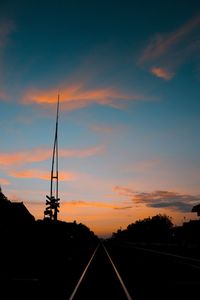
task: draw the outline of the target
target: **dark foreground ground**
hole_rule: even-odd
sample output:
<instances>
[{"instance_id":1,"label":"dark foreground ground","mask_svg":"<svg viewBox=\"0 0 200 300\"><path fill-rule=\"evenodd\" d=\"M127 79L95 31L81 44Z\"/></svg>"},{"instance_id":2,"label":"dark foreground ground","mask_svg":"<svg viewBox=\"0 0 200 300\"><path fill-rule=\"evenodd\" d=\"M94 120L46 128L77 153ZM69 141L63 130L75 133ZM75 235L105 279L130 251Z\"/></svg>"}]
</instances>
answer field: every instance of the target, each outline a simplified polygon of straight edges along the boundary
<instances>
[{"instance_id":1,"label":"dark foreground ground","mask_svg":"<svg viewBox=\"0 0 200 300\"><path fill-rule=\"evenodd\" d=\"M56 300L68 298L94 250L98 242L97 238L84 226L75 223L69 224L64 224L60 223L55 226L52 224L36 224L25 229L18 228L1 232L1 240L0 257L1 261L0 274L0 300L18 299L22 300L41 299Z\"/></svg>"},{"instance_id":2,"label":"dark foreground ground","mask_svg":"<svg viewBox=\"0 0 200 300\"><path fill-rule=\"evenodd\" d=\"M163 300L176 299L180 300L185 299L198 299L199 295L200 281L200 247L187 248L172 246L167 246L155 245L149 246L118 243L108 243L107 248L123 279L133 299L141 300L146 299ZM183 259L178 255L190 257L193 259ZM173 256L169 255L165 255L172 252ZM164 255L160 253L165 253Z\"/></svg>"},{"instance_id":3,"label":"dark foreground ground","mask_svg":"<svg viewBox=\"0 0 200 300\"><path fill-rule=\"evenodd\" d=\"M59 232L52 227L38 227L36 231L30 229L22 234L4 233L1 239L0 300L21 299L21 300L38 299L43 299L48 300L52 299L61 300L69 298L94 251L99 243L97 239L87 232L81 234L72 230L68 236L65 231L60 227ZM103 242L123 280L132 298L136 300L157 299L161 300L170 299L198 299L199 295L200 279L200 249L197 247L184 247L153 245L147 247L146 245L136 245L129 243L120 243L113 240ZM107 300L122 300L127 299L116 276L115 272L101 244L100 245L76 294L73 300L96 300L100 299ZM191 257L192 259L181 258L180 256ZM172 253L172 256L165 253ZM159 252L164 252L164 255Z\"/></svg>"}]
</instances>

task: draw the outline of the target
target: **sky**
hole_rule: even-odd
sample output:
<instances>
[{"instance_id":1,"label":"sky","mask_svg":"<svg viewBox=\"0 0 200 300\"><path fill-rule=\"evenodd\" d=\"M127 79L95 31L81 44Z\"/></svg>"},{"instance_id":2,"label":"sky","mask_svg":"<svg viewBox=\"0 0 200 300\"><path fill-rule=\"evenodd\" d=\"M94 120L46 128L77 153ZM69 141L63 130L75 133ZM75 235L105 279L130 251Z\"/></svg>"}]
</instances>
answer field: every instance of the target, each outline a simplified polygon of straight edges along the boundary
<instances>
[{"instance_id":1,"label":"sky","mask_svg":"<svg viewBox=\"0 0 200 300\"><path fill-rule=\"evenodd\" d=\"M12 201L22 201L36 219L43 219L44 215L46 196L50 194L50 175L56 116L56 104L59 92L60 97L60 107L58 133L59 155L59 184L60 210L58 218L63 221L83 223L100 236L109 236L120 228L125 229L129 223L158 214L167 214L175 225L198 217L191 210L193 206L200 202L200 117L200 1L160 1L98 0L16 1L2 0L0 4L0 128L1 132L0 153L0 184L5 195Z\"/></svg>"}]
</instances>

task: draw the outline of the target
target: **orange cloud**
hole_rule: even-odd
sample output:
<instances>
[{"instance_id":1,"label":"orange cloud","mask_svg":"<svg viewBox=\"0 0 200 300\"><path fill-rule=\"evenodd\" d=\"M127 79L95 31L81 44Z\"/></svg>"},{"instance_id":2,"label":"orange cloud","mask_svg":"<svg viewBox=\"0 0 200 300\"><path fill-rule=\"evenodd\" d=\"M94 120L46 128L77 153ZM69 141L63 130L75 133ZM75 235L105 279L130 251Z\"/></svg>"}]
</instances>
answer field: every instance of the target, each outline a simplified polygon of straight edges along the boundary
<instances>
[{"instance_id":1,"label":"orange cloud","mask_svg":"<svg viewBox=\"0 0 200 300\"><path fill-rule=\"evenodd\" d=\"M113 191L122 196L125 196L132 197L136 192L128 187L124 186L117 186L119 185L113 187Z\"/></svg>"},{"instance_id":2,"label":"orange cloud","mask_svg":"<svg viewBox=\"0 0 200 300\"><path fill-rule=\"evenodd\" d=\"M117 90L113 88L88 89L84 83L76 83L73 85L57 89L43 90L44 91L38 90L31 90L27 91L22 100L23 104L28 104L33 103L41 105L49 105L53 104L57 101L58 89L61 95L60 100L62 104L62 110L73 110L82 108L86 107L92 103L96 103L102 105L106 105L119 108L121 106L117 103L126 100L139 100L144 97L137 95L128 95Z\"/></svg>"},{"instance_id":3,"label":"orange cloud","mask_svg":"<svg viewBox=\"0 0 200 300\"><path fill-rule=\"evenodd\" d=\"M128 209L132 207L133 206L127 206L110 203L101 202L93 201L89 201L77 200L75 201L68 201L62 202L62 206L68 206L85 207L94 207L101 208L118 209Z\"/></svg>"},{"instance_id":4,"label":"orange cloud","mask_svg":"<svg viewBox=\"0 0 200 300\"><path fill-rule=\"evenodd\" d=\"M16 178L33 178L46 180L50 180L50 172L45 171L36 169L28 169L30 170L13 171L9 172L9 175ZM59 172L59 181L68 181L73 180L77 177L76 176L74 173L70 172Z\"/></svg>"},{"instance_id":5,"label":"orange cloud","mask_svg":"<svg viewBox=\"0 0 200 300\"><path fill-rule=\"evenodd\" d=\"M200 15L197 15L197 16L182 26L177 30L168 35L164 36L165 35L158 35L152 40L151 41L144 51L139 60L139 62L143 64L143 63L154 60L159 58L167 52L173 47L180 43L182 41L193 31L200 26Z\"/></svg>"},{"instance_id":6,"label":"orange cloud","mask_svg":"<svg viewBox=\"0 0 200 300\"><path fill-rule=\"evenodd\" d=\"M33 149L25 151L12 152L10 153L4 152L0 152L0 165L5 167L6 166L21 164L36 162L40 162L41 161L46 160L51 157L52 153L52 150L43 148L33 148Z\"/></svg>"},{"instance_id":7,"label":"orange cloud","mask_svg":"<svg viewBox=\"0 0 200 300\"><path fill-rule=\"evenodd\" d=\"M5 152L0 152L0 166L5 167L13 165L19 165L28 163L32 163L44 161L52 157L52 149L48 148L33 148L33 149L25 151L13 152L9 153ZM98 146L84 149L60 149L59 152L59 156L62 157L77 157L81 158L90 156L103 153L104 148L102 145Z\"/></svg>"},{"instance_id":8,"label":"orange cloud","mask_svg":"<svg viewBox=\"0 0 200 300\"><path fill-rule=\"evenodd\" d=\"M169 80L173 78L174 75L175 74L171 72L164 68L158 67L152 67L151 69L151 73L157 77L167 80Z\"/></svg>"},{"instance_id":9,"label":"orange cloud","mask_svg":"<svg viewBox=\"0 0 200 300\"><path fill-rule=\"evenodd\" d=\"M3 185L10 185L10 181L9 180L4 178L0 178L0 186Z\"/></svg>"}]
</instances>

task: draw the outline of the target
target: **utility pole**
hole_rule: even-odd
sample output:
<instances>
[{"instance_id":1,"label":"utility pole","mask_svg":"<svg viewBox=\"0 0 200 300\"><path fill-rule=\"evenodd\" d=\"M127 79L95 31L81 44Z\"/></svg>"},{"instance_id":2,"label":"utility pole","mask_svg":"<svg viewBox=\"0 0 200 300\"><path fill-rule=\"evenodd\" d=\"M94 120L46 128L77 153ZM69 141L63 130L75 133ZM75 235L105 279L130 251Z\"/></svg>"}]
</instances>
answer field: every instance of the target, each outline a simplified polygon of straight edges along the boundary
<instances>
[{"instance_id":1,"label":"utility pole","mask_svg":"<svg viewBox=\"0 0 200 300\"><path fill-rule=\"evenodd\" d=\"M59 106L59 96L58 94L57 107L56 121L55 134L54 143L53 147L52 160L51 176L50 191L50 196L46 195L46 208L44 212L44 218L51 219L49 220L57 221L58 214L59 210L58 209L60 205L58 195L58 181L59 177L58 176L58 126Z\"/></svg>"}]
</instances>

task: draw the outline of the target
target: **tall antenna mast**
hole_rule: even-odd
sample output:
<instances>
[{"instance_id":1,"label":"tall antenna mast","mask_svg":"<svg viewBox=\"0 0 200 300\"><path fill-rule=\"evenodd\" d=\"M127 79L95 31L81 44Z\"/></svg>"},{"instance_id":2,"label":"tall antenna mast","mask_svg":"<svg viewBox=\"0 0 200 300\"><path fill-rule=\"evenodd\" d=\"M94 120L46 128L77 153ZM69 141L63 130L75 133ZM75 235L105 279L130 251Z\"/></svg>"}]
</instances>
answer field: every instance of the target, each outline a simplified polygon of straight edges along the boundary
<instances>
[{"instance_id":1,"label":"tall antenna mast","mask_svg":"<svg viewBox=\"0 0 200 300\"><path fill-rule=\"evenodd\" d=\"M53 147L52 162L51 175L50 192L50 196L46 196L46 208L44 212L44 218L46 218L50 219L54 221L57 221L57 216L59 211L58 209L60 204L59 203L60 199L58 197L58 178L59 180L58 173L58 126L59 106L59 96L58 94L57 107L56 121L55 134L54 143Z\"/></svg>"}]
</instances>

